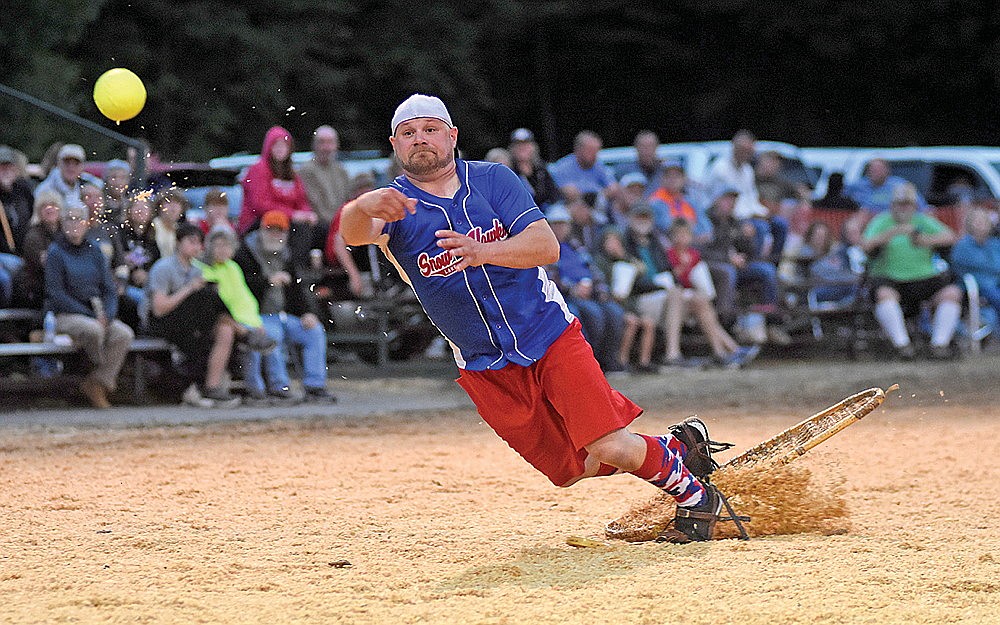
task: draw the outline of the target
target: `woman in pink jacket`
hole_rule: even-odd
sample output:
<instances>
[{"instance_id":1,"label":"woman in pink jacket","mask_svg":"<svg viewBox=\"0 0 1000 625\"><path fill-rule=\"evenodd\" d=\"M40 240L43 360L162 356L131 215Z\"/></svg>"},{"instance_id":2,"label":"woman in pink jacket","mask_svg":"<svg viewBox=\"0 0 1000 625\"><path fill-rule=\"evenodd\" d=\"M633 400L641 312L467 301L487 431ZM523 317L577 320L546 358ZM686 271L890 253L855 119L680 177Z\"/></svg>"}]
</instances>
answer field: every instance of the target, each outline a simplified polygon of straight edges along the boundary
<instances>
[{"instance_id":1,"label":"woman in pink jacket","mask_svg":"<svg viewBox=\"0 0 1000 625\"><path fill-rule=\"evenodd\" d=\"M242 182L243 190L243 203L236 230L242 235L258 227L261 216L272 209L286 213L293 225L293 238L297 238L294 232L297 228L302 231L300 236L310 234L312 225L316 223L317 217L310 206L302 180L292 168L293 141L289 132L281 126L273 126L265 135L260 159L249 168ZM305 236L307 242L311 239Z\"/></svg>"}]
</instances>

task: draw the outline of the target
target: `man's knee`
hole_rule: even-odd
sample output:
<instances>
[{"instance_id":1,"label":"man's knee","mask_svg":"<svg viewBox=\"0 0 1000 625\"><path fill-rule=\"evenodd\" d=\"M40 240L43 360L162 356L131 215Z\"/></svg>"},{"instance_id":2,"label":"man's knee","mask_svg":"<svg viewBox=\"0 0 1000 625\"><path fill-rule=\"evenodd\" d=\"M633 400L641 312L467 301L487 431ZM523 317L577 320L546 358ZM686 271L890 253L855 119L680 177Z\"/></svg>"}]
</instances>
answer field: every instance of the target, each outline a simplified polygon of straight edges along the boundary
<instances>
[{"instance_id":1,"label":"man's knee","mask_svg":"<svg viewBox=\"0 0 1000 625\"><path fill-rule=\"evenodd\" d=\"M894 288L887 286L879 286L876 291L876 298L877 302L890 301L900 301L900 294Z\"/></svg>"},{"instance_id":2,"label":"man's knee","mask_svg":"<svg viewBox=\"0 0 1000 625\"><path fill-rule=\"evenodd\" d=\"M957 285L952 284L945 287L938 292L938 299L941 301L957 302L961 301L962 293Z\"/></svg>"}]
</instances>

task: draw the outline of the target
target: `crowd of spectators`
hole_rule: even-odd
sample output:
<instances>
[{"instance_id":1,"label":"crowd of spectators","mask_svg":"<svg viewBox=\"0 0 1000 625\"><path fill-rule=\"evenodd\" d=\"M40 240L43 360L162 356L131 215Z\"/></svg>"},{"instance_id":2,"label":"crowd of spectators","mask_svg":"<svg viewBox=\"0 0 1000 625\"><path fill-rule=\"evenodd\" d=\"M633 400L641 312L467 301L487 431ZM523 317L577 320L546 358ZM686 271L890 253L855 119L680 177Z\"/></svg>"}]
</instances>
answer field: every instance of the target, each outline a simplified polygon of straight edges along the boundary
<instances>
[{"instance_id":1,"label":"crowd of spectators","mask_svg":"<svg viewBox=\"0 0 1000 625\"><path fill-rule=\"evenodd\" d=\"M932 216L924 199L883 160L873 159L860 182L845 188L842 176L831 176L826 197L812 202L810 189L785 178L779 153L757 151L753 134L738 131L726 156L716 159L703 180L690 180L681 162L659 160L657 134L644 130L635 136L636 162L618 178L598 160L602 139L590 130L577 134L572 152L549 165L542 160L532 131L520 127L510 135L509 145L491 150L485 158L505 164L518 174L548 218L560 243L560 261L548 269L608 375L658 372L662 367L719 366L739 369L754 360L762 344L785 345L791 340L783 326L786 285L808 283L816 300L833 304L862 296L867 284L872 314L902 359L916 357L912 331L927 327L929 357L951 357L962 304L958 275L973 274L986 303L1000 310L1000 248L994 212L971 210L964 233L956 233ZM86 171L87 152L78 144L57 144L47 154L48 171L37 185L26 175L24 155L0 145L0 307L19 307L54 313L58 333L70 336L91 363L80 389L94 406L107 407L133 336L157 336L170 342L181 356L175 372L184 385L183 401L200 406L232 406L240 400L229 387L233 373L245 380L244 401L333 400L326 386L327 340L322 298L355 299L371 296L371 286L339 234L339 208L376 184L371 174L350 177L338 159L339 139L335 129L324 124L312 134L312 160L293 168L294 139L279 125L265 133L260 158L242 175L243 199L238 219L230 221L226 192L213 188L205 197L201 221L190 222L188 197L178 188L145 189L136 185L128 161L105 162L100 179ZM683 336L700 329L708 356L685 356ZM839 229L809 216L819 208L845 213ZM290 358L301 375L302 394L294 392L288 369ZM35 362L42 373L49 370L43 357Z\"/></svg>"},{"instance_id":2,"label":"crowd of spectators","mask_svg":"<svg viewBox=\"0 0 1000 625\"><path fill-rule=\"evenodd\" d=\"M962 302L961 276L970 272L978 280L985 303L996 306L1000 259L996 245L996 212L975 211L969 214L968 233L956 242L958 235L934 217L924 198L882 159L871 160L862 179L845 189L842 175L831 176L826 197L812 202L812 188L787 178L780 153L757 150L755 136L744 129L734 135L728 155L715 159L703 180L690 180L681 162L660 160L655 153L660 139L647 129L635 136L636 162L618 178L596 158L603 142L593 131L582 131L575 138L573 151L545 169L539 162L532 132L521 127L511 134L509 149L492 151L492 161L512 163L551 221L561 244L561 260L551 270L568 304L581 320L607 373L659 371L660 366L705 366L705 358L686 358L681 352L681 331L698 326L709 344L710 363L741 368L755 358L761 344L788 345L789 301L806 302L805 297L789 297L789 292L804 285L817 305L862 304L904 360L919 355L909 333L926 330L925 354L932 358L953 358ZM832 224L814 216L818 210L843 212Z\"/></svg>"},{"instance_id":3,"label":"crowd of spectators","mask_svg":"<svg viewBox=\"0 0 1000 625\"><path fill-rule=\"evenodd\" d=\"M321 306L304 274L322 260L325 250L344 269L347 295L360 296L366 288L353 259L336 232L338 210L358 188L337 160L338 142L334 129L324 125L314 132L314 158L300 173L292 167L293 140L289 132L277 125L266 134L260 159L242 176L243 202L237 221L230 221L226 191L212 188L205 197L202 220L188 221L189 203L183 190L170 186L154 191L134 183L130 163L120 159L103 164L103 180L87 172L86 150L76 143L54 147L51 168L37 185L27 176L24 156L7 146L0 146L0 246L0 308L29 308L54 316L56 334L67 336L87 359L80 389L94 407L107 408L118 383L118 376L135 336L164 338L180 355L167 374L179 383L183 402L202 407L227 407L241 402L335 401L326 384L327 341ZM302 392L294 391L287 364L301 358ZM58 370L50 357L40 357L32 362L37 374L48 375ZM231 391L234 377L244 379L245 392L242 398Z\"/></svg>"}]
</instances>

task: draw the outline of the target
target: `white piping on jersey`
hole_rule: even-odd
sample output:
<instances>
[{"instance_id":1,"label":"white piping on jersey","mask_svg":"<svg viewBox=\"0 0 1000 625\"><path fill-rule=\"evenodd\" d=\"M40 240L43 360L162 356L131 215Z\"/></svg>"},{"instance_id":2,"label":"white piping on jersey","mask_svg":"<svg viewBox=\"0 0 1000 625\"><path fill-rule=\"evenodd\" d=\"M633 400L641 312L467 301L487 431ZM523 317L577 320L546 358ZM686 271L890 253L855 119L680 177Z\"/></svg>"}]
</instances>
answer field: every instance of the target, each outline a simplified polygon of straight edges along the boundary
<instances>
[{"instance_id":1,"label":"white piping on jersey","mask_svg":"<svg viewBox=\"0 0 1000 625\"><path fill-rule=\"evenodd\" d=\"M515 352L527 360L534 362L536 359L531 358L522 352L518 346L518 337L507 317L500 300L496 293L491 280L485 266L481 266L492 294L495 300L504 322L513 338ZM465 162L466 185L469 190L462 204L462 210L471 225L472 221L467 209L467 202L471 195L471 185L469 182L469 163ZM508 235L513 226L513 221L508 231ZM524 213L518 216L519 219Z\"/></svg>"},{"instance_id":2,"label":"white piping on jersey","mask_svg":"<svg viewBox=\"0 0 1000 625\"><path fill-rule=\"evenodd\" d=\"M510 225L509 230L513 230L515 225L519 219L534 210L539 210L537 206L534 206L523 212L514 219Z\"/></svg>"},{"instance_id":3,"label":"white piping on jersey","mask_svg":"<svg viewBox=\"0 0 1000 625\"><path fill-rule=\"evenodd\" d=\"M494 365L500 362L504 356L504 352L501 346L497 344L492 331L483 311L473 291L469 282L467 273L463 271L462 276L470 296L475 305L489 337L492 345L498 350L499 356L492 362L490 366ZM430 202L421 199L420 201L429 206L437 208L441 211L449 225L449 229L454 230L454 225L447 211L443 206ZM468 173L466 168L466 180L467 194L463 202L466 202L471 194L471 187L468 186Z\"/></svg>"},{"instance_id":4,"label":"white piping on jersey","mask_svg":"<svg viewBox=\"0 0 1000 625\"><path fill-rule=\"evenodd\" d=\"M419 304L423 307L422 301L416 291L409 276L388 248L388 244L383 246L379 246L382 251L388 260L394 265L406 284L410 286ZM461 356L461 352L458 348L432 320L430 320L432 324L438 331L447 340L453 351L456 363L459 368L465 368L466 362Z\"/></svg>"},{"instance_id":5,"label":"white piping on jersey","mask_svg":"<svg viewBox=\"0 0 1000 625\"><path fill-rule=\"evenodd\" d=\"M557 303L562 311L567 322L571 322L576 318L569 309L562 294L554 282L548 278L547 273L541 265L538 269L538 278L541 283L541 289L546 302L553 302Z\"/></svg>"}]
</instances>

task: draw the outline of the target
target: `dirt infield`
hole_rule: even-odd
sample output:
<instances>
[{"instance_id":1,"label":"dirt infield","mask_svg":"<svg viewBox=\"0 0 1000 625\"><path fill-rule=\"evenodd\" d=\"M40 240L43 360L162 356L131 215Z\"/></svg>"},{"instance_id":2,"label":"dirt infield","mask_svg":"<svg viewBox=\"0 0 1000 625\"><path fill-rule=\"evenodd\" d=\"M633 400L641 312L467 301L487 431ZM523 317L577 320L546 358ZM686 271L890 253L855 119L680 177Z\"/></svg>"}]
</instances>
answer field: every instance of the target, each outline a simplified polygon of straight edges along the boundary
<instances>
[{"instance_id":1,"label":"dirt infield","mask_svg":"<svg viewBox=\"0 0 1000 625\"><path fill-rule=\"evenodd\" d=\"M880 409L801 460L818 479L842 483L849 515L845 533L789 535L681 546L614 542L603 548L577 549L564 544L570 534L601 539L604 524L650 496L651 487L623 475L557 490L530 469L470 411L183 426L0 431L0 597L0 623L168 623L742 623L1000 623L1000 424L995 386L958 398L949 380L936 387L905 388ZM809 400L766 411L731 394L711 406L699 399L698 411L717 437L735 442L741 450L825 406L812 402L813 388ZM637 429L657 433L695 406L649 394Z\"/></svg>"}]
</instances>

